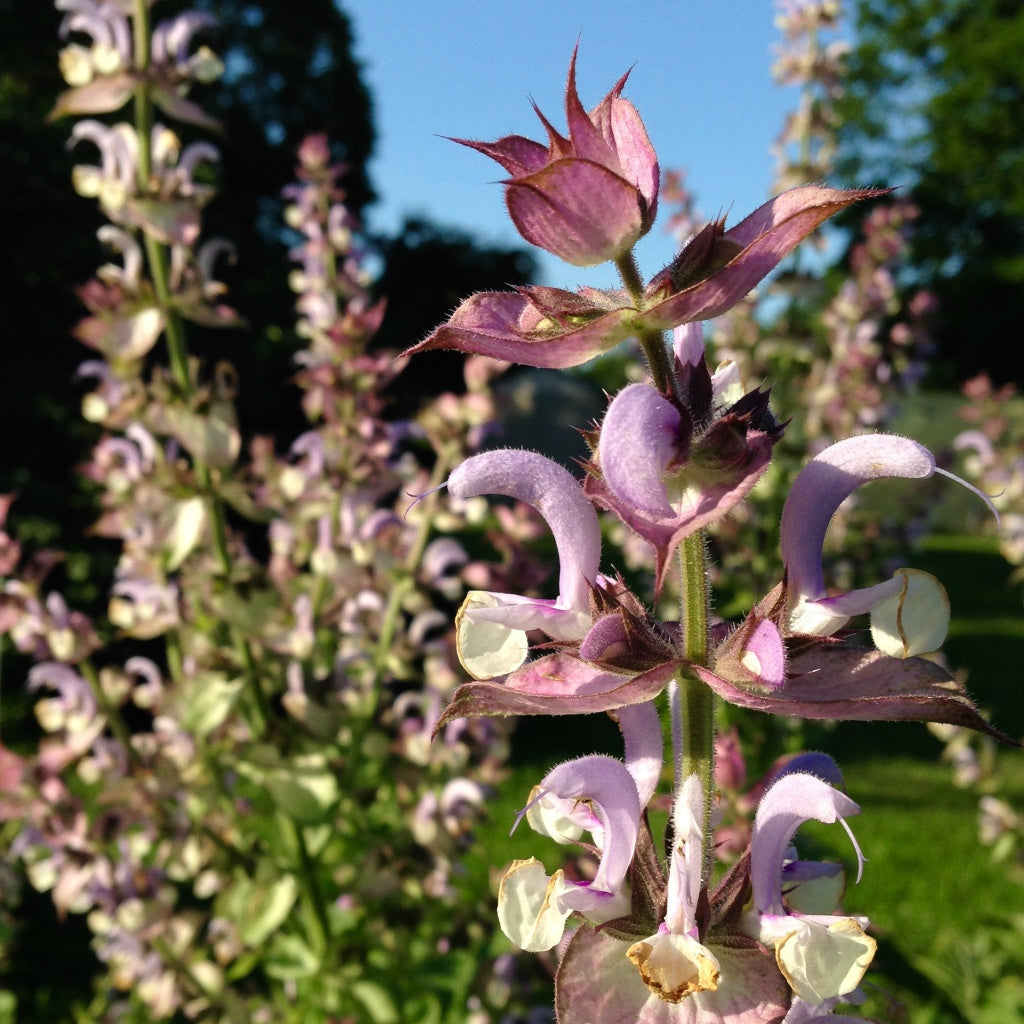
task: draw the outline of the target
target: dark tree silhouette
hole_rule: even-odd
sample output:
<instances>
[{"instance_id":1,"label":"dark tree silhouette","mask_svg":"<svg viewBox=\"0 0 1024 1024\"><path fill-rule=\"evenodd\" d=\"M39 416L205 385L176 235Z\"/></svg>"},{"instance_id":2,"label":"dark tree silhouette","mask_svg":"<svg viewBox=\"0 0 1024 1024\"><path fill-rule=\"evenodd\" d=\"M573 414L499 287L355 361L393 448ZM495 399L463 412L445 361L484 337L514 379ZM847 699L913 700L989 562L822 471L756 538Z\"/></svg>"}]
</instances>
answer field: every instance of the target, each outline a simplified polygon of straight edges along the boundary
<instances>
[{"instance_id":1,"label":"dark tree silhouette","mask_svg":"<svg viewBox=\"0 0 1024 1024\"><path fill-rule=\"evenodd\" d=\"M101 260L95 230L103 222L91 203L77 197L70 188L71 159L66 152L67 125L44 123L47 114L64 85L56 65L58 13L50 5L33 0L0 0L0 155L0 218L5 242L0 249L0 316L4 337L4 372L0 376L0 429L7 442L0 463L0 492L17 491L43 515L84 516L69 485L72 469L90 434L79 417L77 392L72 383L73 370L85 358L85 350L70 338L70 330L83 311L72 289L87 278ZM43 528L43 541L53 530Z\"/></svg>"},{"instance_id":2,"label":"dark tree silhouette","mask_svg":"<svg viewBox=\"0 0 1024 1024\"><path fill-rule=\"evenodd\" d=\"M449 226L439 226L421 218L406 218L397 237L376 240L385 268L375 287L376 295L388 297L388 308L376 343L384 347L400 350L414 343L447 318L465 297L476 291L505 289L535 279L538 264L529 250L479 247L468 232ZM459 390L464 356L454 352L430 352L417 356L414 363L396 380L396 412L410 413L424 396L448 389Z\"/></svg>"}]
</instances>

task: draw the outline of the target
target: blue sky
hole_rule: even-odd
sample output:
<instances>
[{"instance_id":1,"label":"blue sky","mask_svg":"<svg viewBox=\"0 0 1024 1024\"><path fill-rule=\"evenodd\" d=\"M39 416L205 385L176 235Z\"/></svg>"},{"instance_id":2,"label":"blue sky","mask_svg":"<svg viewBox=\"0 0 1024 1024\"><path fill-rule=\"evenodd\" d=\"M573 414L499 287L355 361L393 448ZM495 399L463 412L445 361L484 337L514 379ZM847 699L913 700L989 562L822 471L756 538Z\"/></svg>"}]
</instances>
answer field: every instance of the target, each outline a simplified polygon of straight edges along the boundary
<instances>
[{"instance_id":1,"label":"blue sky","mask_svg":"<svg viewBox=\"0 0 1024 1024\"><path fill-rule=\"evenodd\" d=\"M708 215L730 210L730 222L744 216L767 198L773 177L772 143L795 96L771 81L772 50L778 41L773 0L416 0L342 0L354 28L357 55L373 97L379 144L370 171L381 199L369 215L372 228L393 230L406 214L424 213L434 220L472 230L488 241L512 245L520 241L505 213L499 180L505 172L488 158L445 140L444 135L490 140L512 132L542 139L542 130L529 103L532 97L558 128L564 128L564 87L571 50L579 38L578 87L587 108L600 100L625 70L633 68L624 94L639 108L663 167L685 168L700 209ZM649 277L672 257L675 245L659 223L638 250L642 271ZM608 284L606 269L579 271L549 256L542 263L547 284Z\"/></svg>"}]
</instances>

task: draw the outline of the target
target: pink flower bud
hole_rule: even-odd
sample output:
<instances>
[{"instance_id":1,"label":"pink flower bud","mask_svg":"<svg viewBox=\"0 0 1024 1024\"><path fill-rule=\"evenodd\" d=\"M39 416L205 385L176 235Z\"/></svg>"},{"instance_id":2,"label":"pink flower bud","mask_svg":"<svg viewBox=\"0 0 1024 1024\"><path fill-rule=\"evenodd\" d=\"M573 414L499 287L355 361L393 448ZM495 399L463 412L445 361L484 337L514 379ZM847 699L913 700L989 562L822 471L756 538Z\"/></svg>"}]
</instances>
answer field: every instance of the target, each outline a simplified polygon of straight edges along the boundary
<instances>
[{"instance_id":1,"label":"pink flower bud","mask_svg":"<svg viewBox=\"0 0 1024 1024\"><path fill-rule=\"evenodd\" d=\"M519 136L508 136L491 143L454 139L496 160L513 176L505 182L507 207L517 229L527 241L577 266L595 265L622 256L654 223L660 177L657 158L635 106L620 96L627 74L589 114L583 107L576 88L574 50L566 90L566 108L569 137L563 137L537 109L548 135L548 146Z\"/></svg>"}]
</instances>

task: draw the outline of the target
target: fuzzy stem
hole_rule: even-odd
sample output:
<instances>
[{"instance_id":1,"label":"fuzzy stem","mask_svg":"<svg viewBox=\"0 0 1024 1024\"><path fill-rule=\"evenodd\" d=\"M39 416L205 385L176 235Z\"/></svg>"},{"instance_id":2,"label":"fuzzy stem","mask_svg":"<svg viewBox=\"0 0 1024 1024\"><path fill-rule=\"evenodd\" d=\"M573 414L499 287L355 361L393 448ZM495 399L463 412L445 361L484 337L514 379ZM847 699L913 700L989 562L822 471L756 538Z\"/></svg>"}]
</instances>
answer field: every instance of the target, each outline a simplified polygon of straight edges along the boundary
<instances>
[{"instance_id":1,"label":"fuzzy stem","mask_svg":"<svg viewBox=\"0 0 1024 1024\"><path fill-rule=\"evenodd\" d=\"M144 189L148 186L151 170L151 159L150 146L153 117L153 107L145 77L151 58L149 8L147 0L135 0L132 22L134 70L139 73L139 80L134 90L134 104L136 129L139 135L138 176L140 189Z\"/></svg>"},{"instance_id":2,"label":"fuzzy stem","mask_svg":"<svg viewBox=\"0 0 1024 1024\"><path fill-rule=\"evenodd\" d=\"M134 92L135 125L138 142L137 184L139 195L145 196L150 192L152 175L152 148L153 106L146 77L151 55L150 33L151 25L149 6L146 0L134 0L133 39L134 68L141 76ZM171 368L176 384L184 395L190 392L187 357L181 320L172 312L166 251L162 245L144 231L144 241L153 284L158 303L166 318L165 334Z\"/></svg>"},{"instance_id":3,"label":"fuzzy stem","mask_svg":"<svg viewBox=\"0 0 1024 1024\"><path fill-rule=\"evenodd\" d=\"M701 882L708 883L712 863L713 841L710 818L714 786L714 695L708 686L694 674L684 671L679 682L679 702L682 719L681 781L695 774L700 778L704 797L704 861ZM702 531L686 537L680 547L680 562L682 579L681 622L684 655L689 664L707 665L709 647L708 631L709 609L705 539Z\"/></svg>"},{"instance_id":4,"label":"fuzzy stem","mask_svg":"<svg viewBox=\"0 0 1024 1024\"><path fill-rule=\"evenodd\" d=\"M166 247L145 232L145 246L153 284L158 303L165 316L165 339L172 376L179 391L183 396L188 396L193 392L184 329L180 317L175 311L171 300L170 279Z\"/></svg>"},{"instance_id":5,"label":"fuzzy stem","mask_svg":"<svg viewBox=\"0 0 1024 1024\"><path fill-rule=\"evenodd\" d=\"M654 330L639 330L636 334L636 338L646 357L655 387L660 393L669 398L675 394L675 379L662 332ZM643 308L643 281L634 255L631 251L616 259L615 264L624 285L635 308L639 310Z\"/></svg>"}]
</instances>

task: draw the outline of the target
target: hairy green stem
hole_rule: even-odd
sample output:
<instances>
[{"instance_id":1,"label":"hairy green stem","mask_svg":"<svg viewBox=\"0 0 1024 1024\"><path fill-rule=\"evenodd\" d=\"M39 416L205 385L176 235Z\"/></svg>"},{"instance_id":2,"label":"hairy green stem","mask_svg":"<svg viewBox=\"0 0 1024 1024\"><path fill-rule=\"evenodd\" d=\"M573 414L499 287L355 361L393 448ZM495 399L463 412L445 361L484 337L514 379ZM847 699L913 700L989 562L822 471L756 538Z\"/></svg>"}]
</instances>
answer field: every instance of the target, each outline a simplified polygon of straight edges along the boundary
<instances>
[{"instance_id":1,"label":"hairy green stem","mask_svg":"<svg viewBox=\"0 0 1024 1024\"><path fill-rule=\"evenodd\" d=\"M703 825L704 845L703 882L707 884L713 860L713 847L711 825L711 810L714 788L714 695L708 686L692 672L683 671L679 683L679 700L682 722L681 781L696 774L701 780L704 803ZM684 656L691 665L707 665L709 650L708 626L709 618L709 594L707 574L705 536L701 530L686 537L680 546L681 588L681 625Z\"/></svg>"},{"instance_id":2,"label":"hairy green stem","mask_svg":"<svg viewBox=\"0 0 1024 1024\"><path fill-rule=\"evenodd\" d=\"M641 330L636 331L636 338L646 357L655 387L663 396L670 397L675 394L675 378L662 332L655 330ZM624 285L635 308L639 310L643 309L644 297L643 281L634 255L631 251L616 259L615 264Z\"/></svg>"},{"instance_id":3,"label":"hairy green stem","mask_svg":"<svg viewBox=\"0 0 1024 1024\"><path fill-rule=\"evenodd\" d=\"M634 306L638 309L642 307L644 286L641 274L634 254L632 250L615 259L615 266Z\"/></svg>"},{"instance_id":4,"label":"hairy green stem","mask_svg":"<svg viewBox=\"0 0 1024 1024\"><path fill-rule=\"evenodd\" d=\"M678 783L696 774L701 781L704 806L703 812L704 856L701 881L706 884L710 877L712 858L711 812L714 782L714 696L709 687L692 672L683 670L671 704L673 711L673 734L678 740L677 751ZM692 665L707 666L709 651L709 594L707 578L706 549L703 531L698 531L685 539L680 546L681 590L681 627L685 660ZM655 387L668 399L676 395L676 377L662 332L639 330L635 336L646 356ZM615 264L633 305L639 310L644 309L644 285L634 254L630 251L617 259Z\"/></svg>"},{"instance_id":5,"label":"hairy green stem","mask_svg":"<svg viewBox=\"0 0 1024 1024\"><path fill-rule=\"evenodd\" d=\"M141 78L134 91L134 105L138 152L137 165L137 184L139 195L146 196L151 191L153 108L146 77L150 59L150 23L149 6L146 0L135 0L133 23L134 68ZM188 368L183 329L180 320L172 310L170 298L168 263L165 247L144 230L144 242L152 280L158 304L165 317L165 336L169 352L171 368L176 384L184 395L190 392Z\"/></svg>"},{"instance_id":6,"label":"hairy green stem","mask_svg":"<svg viewBox=\"0 0 1024 1024\"><path fill-rule=\"evenodd\" d=\"M187 397L193 393L184 328L180 317L173 307L170 289L170 279L166 247L148 233L144 233L146 251L156 298L165 318L164 334L172 376L180 393Z\"/></svg>"},{"instance_id":7,"label":"hairy green stem","mask_svg":"<svg viewBox=\"0 0 1024 1024\"><path fill-rule=\"evenodd\" d=\"M132 21L133 37L134 70L139 73L140 78L134 90L135 125L139 136L138 169L138 182L141 191L147 189L151 171L151 155L150 148L153 117L153 107L145 77L148 70L151 56L149 6L146 0L134 0L134 9Z\"/></svg>"}]
</instances>

